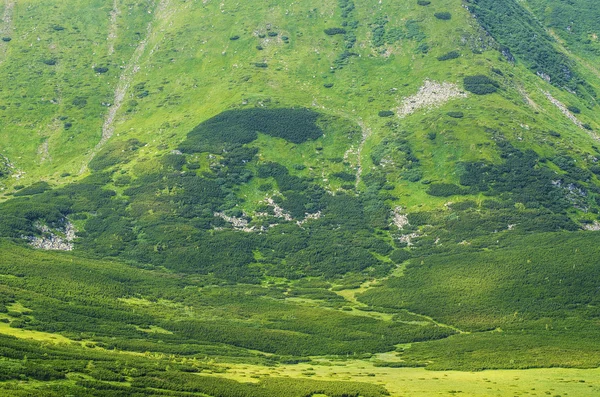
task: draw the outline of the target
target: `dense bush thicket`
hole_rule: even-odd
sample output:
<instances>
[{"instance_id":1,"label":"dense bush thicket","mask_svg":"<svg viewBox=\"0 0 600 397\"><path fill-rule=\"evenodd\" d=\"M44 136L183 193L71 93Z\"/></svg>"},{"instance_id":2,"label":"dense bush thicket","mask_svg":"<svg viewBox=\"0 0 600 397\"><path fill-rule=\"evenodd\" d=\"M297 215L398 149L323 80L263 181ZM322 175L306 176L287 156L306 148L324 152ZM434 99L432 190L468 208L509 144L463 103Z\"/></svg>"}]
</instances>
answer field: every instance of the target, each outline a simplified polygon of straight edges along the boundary
<instances>
[{"instance_id":1,"label":"dense bush thicket","mask_svg":"<svg viewBox=\"0 0 600 397\"><path fill-rule=\"evenodd\" d=\"M86 380L80 380L72 384L44 384L44 391L32 389L37 395L50 396L79 395L102 396L154 396L158 395L183 396L192 393L202 393L213 396L230 397L274 397L283 395L300 397L316 394L326 394L333 397L355 396L372 397L383 397L389 394L383 387L366 383L337 381L321 381L308 379L266 378L255 384L238 382L224 378L203 376L198 374L204 370L223 371L218 368L196 361L183 362L178 359L152 358L134 355L124 356L96 349L87 349L73 346L49 345L4 335L0 335L1 353L4 358L0 367L0 380L30 380L47 381L65 379L67 374L86 374ZM21 395L18 390L12 390L17 395ZM131 383L124 383L128 377Z\"/></svg>"},{"instance_id":2,"label":"dense bush thicket","mask_svg":"<svg viewBox=\"0 0 600 397\"><path fill-rule=\"evenodd\" d=\"M404 308L431 316L471 330L516 326L526 320L536 320L546 318L558 319L571 317L586 321L594 319L599 313L595 303L599 300L593 280L599 271L593 258L598 255L599 248L591 242L597 237L592 234L575 234L566 232L522 236L514 235L497 236L499 247L491 252L466 248L451 255L433 255L410 261L403 277L391 278L382 288L369 291L359 299L373 306Z\"/></svg>"},{"instance_id":3,"label":"dense bush thicket","mask_svg":"<svg viewBox=\"0 0 600 397\"><path fill-rule=\"evenodd\" d=\"M573 63L568 57L555 48L554 41L536 19L522 6L516 0L469 0L469 8L486 31L502 46L501 50L507 58L512 59L513 55L541 77L549 79L552 84L582 93L586 93L595 98L595 92L574 70Z\"/></svg>"},{"instance_id":4,"label":"dense bush thicket","mask_svg":"<svg viewBox=\"0 0 600 397\"><path fill-rule=\"evenodd\" d=\"M466 76L463 81L466 90L473 93L477 95L484 95L493 93L497 91L500 86L498 82L484 75L476 75L472 76Z\"/></svg>"},{"instance_id":5,"label":"dense bush thicket","mask_svg":"<svg viewBox=\"0 0 600 397\"><path fill-rule=\"evenodd\" d=\"M451 13L449 12L438 12L434 14L435 18L442 20L450 20L451 18Z\"/></svg>"},{"instance_id":6,"label":"dense bush thicket","mask_svg":"<svg viewBox=\"0 0 600 397\"><path fill-rule=\"evenodd\" d=\"M347 33L346 30L346 29L338 27L334 27L332 28L328 28L323 31L326 33L326 34L331 36L341 34L343 35Z\"/></svg>"},{"instance_id":7,"label":"dense bush thicket","mask_svg":"<svg viewBox=\"0 0 600 397\"><path fill-rule=\"evenodd\" d=\"M457 51L451 51L447 53L436 58L440 61L444 61L458 58L460 57L460 53Z\"/></svg>"},{"instance_id":8,"label":"dense bush thicket","mask_svg":"<svg viewBox=\"0 0 600 397\"><path fill-rule=\"evenodd\" d=\"M322 135L322 129L315 124L320 114L307 109L268 109L257 108L226 111L200 124L189 133L187 140L181 144L180 149L186 153L205 152L219 153L230 146L250 143L257 138L258 132L272 136L282 138L294 143L299 143L316 139Z\"/></svg>"},{"instance_id":9,"label":"dense bush thicket","mask_svg":"<svg viewBox=\"0 0 600 397\"><path fill-rule=\"evenodd\" d=\"M600 48L592 33L596 30L600 19L600 12L596 0L573 0L568 2L557 0L531 0L529 4L538 18L542 21L564 40L572 51L574 50L593 58L600 56Z\"/></svg>"}]
</instances>

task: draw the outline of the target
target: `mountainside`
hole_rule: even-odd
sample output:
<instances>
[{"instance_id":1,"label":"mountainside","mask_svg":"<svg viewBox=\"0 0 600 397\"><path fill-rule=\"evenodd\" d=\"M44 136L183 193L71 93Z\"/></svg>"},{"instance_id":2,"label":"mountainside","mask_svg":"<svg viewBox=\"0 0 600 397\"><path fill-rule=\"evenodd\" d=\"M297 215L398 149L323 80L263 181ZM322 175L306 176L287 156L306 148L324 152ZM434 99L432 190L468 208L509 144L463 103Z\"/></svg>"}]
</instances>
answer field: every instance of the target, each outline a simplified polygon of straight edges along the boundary
<instances>
[{"instance_id":1,"label":"mountainside","mask_svg":"<svg viewBox=\"0 0 600 397\"><path fill-rule=\"evenodd\" d=\"M352 0L251 2L203 0L51 0L42 2L5 0L0 29L0 258L0 393L19 396L108 395L313 396L453 395L512 395L536 389L550 395L589 395L600 391L599 305L600 155L600 68L600 11L593 0L436 0L366 1ZM500 371L487 371L468 380L458 371L519 370L517 379ZM417 377L428 380L419 385L404 381ZM443 381L425 371L442 371Z\"/></svg>"}]
</instances>

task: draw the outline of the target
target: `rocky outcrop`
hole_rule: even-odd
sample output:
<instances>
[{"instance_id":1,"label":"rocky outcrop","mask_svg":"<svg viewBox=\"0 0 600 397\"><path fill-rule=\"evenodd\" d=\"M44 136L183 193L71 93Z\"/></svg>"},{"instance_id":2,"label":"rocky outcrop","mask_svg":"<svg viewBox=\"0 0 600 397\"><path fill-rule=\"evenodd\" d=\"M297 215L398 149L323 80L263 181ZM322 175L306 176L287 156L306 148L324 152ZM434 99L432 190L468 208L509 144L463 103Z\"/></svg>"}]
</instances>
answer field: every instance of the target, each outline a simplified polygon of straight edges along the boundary
<instances>
[{"instance_id":1,"label":"rocky outcrop","mask_svg":"<svg viewBox=\"0 0 600 397\"><path fill-rule=\"evenodd\" d=\"M67 221L66 221L64 229L52 229L45 225L38 224L36 226L43 236L30 236L25 238L30 241L30 245L38 249L49 250L72 251L74 247L73 241L76 239L76 230L73 224Z\"/></svg>"}]
</instances>

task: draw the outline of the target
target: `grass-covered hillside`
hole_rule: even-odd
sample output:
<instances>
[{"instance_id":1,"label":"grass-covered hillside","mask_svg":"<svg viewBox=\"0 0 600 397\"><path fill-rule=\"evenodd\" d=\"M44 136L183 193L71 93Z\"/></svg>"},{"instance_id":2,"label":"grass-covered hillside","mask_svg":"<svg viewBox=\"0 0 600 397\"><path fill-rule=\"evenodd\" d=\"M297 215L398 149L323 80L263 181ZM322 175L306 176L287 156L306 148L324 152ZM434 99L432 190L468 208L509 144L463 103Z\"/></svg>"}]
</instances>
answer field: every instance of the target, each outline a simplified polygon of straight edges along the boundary
<instances>
[{"instance_id":1,"label":"grass-covered hillside","mask_svg":"<svg viewBox=\"0 0 600 397\"><path fill-rule=\"evenodd\" d=\"M585 396L599 392L597 241L600 224L600 132L597 10L592 1L438 0L364 1L352 0L251 2L170 0L6 1L2 4L0 38L0 226L0 395L180 396L318 396L451 395L462 392L485 396L527 393L534 384L539 394ZM451 372L432 378L427 371L495 371L471 381L483 387L458 390L463 375ZM568 382L557 367L578 369L579 378ZM519 370L523 383L502 371ZM419 373L425 384L405 383Z\"/></svg>"}]
</instances>

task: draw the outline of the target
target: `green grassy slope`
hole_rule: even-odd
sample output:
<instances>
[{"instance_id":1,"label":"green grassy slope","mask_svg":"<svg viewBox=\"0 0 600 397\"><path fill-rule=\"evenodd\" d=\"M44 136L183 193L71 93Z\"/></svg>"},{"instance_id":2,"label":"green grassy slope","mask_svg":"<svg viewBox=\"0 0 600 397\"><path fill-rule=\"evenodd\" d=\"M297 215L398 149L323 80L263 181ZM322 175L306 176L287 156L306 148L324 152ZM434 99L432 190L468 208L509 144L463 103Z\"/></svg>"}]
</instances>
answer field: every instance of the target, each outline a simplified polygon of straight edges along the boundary
<instances>
[{"instance_id":1,"label":"green grassy slope","mask_svg":"<svg viewBox=\"0 0 600 397\"><path fill-rule=\"evenodd\" d=\"M597 238L600 207L600 119L597 101L600 79L595 67L593 9L568 36L563 21L587 10L583 0L572 7L552 2L502 0L363 2L349 0L253 2L181 1L97 1L57 0L50 2L5 2L0 36L0 140L0 334L7 346L0 361L0 386L34 394L47 381L48 395L88 393L94 395L276 395L285 387L299 395L385 395L377 380L354 374L345 379L364 383L326 384L316 380L281 380L274 372L253 385L208 377L196 373L223 371L214 362L242 365L368 365L400 372L403 366L443 370L519 369L553 367L596 368L600 363L597 340ZM304 379L324 371L305 370ZM23 355L43 348L45 355ZM71 251L45 252L48 247Z\"/></svg>"}]
</instances>

